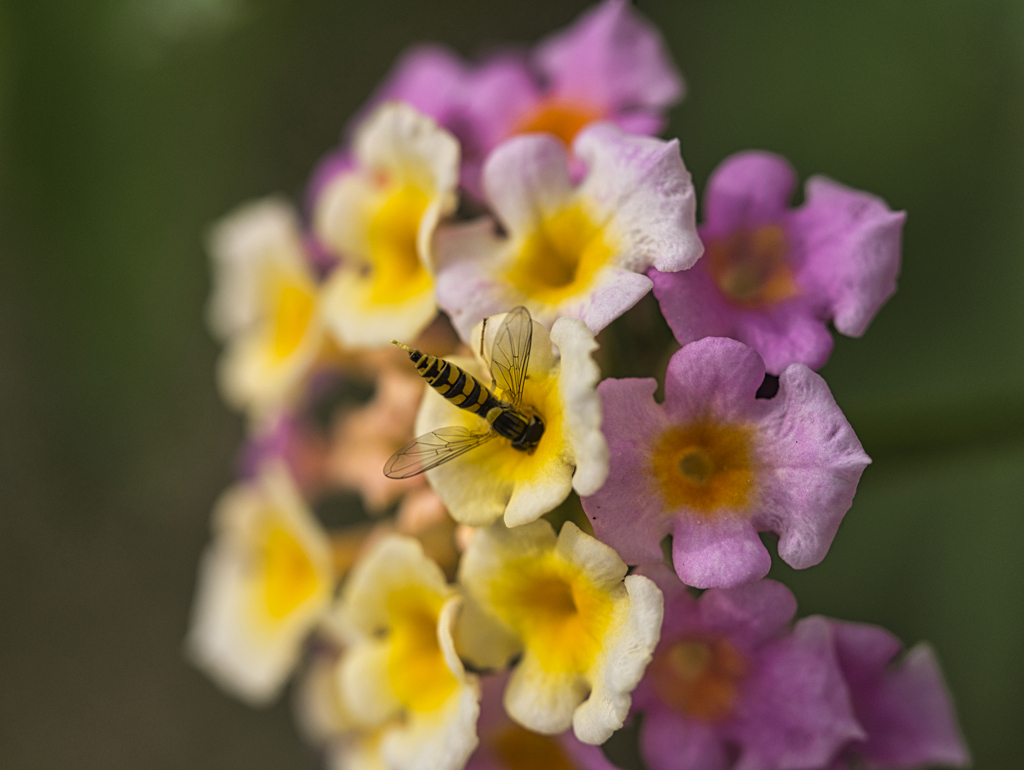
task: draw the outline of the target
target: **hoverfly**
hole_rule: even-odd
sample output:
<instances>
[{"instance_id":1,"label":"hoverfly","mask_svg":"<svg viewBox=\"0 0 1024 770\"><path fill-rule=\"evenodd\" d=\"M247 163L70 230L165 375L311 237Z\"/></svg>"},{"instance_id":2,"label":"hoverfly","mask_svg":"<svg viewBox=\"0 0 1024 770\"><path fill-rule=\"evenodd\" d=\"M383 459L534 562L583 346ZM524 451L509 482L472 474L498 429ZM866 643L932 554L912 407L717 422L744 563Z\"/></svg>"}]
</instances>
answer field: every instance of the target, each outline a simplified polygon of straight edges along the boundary
<instances>
[{"instance_id":1,"label":"hoverfly","mask_svg":"<svg viewBox=\"0 0 1024 770\"><path fill-rule=\"evenodd\" d=\"M513 448L522 451L533 451L544 433L544 423L538 416L526 414L520 410L532 343L533 323L526 307L519 307L507 314L498 331L489 358L484 351L487 318L483 322L480 338L480 358L488 358L492 382L490 389L471 374L455 364L392 341L407 352L419 375L453 405L479 415L482 424L476 431L460 426L442 428L418 437L398 450L384 465L384 475L393 479L408 478L446 463L499 436L509 440ZM496 397L492 389L499 389L503 398Z\"/></svg>"}]
</instances>

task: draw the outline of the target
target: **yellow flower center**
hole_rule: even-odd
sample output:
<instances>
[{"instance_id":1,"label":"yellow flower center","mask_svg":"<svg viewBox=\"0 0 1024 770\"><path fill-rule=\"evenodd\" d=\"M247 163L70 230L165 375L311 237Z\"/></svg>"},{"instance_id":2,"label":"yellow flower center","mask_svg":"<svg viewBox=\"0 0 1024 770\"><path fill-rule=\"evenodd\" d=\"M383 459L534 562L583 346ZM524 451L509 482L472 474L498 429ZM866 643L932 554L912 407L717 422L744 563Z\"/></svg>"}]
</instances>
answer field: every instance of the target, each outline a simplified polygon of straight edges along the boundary
<instances>
[{"instance_id":1,"label":"yellow flower center","mask_svg":"<svg viewBox=\"0 0 1024 770\"><path fill-rule=\"evenodd\" d=\"M707 722L721 721L733 714L739 683L747 673L747 660L726 640L720 639L715 641L689 640L679 641L659 651L651 662L651 676L656 690L664 703L679 712L696 719Z\"/></svg>"},{"instance_id":2,"label":"yellow flower center","mask_svg":"<svg viewBox=\"0 0 1024 770\"><path fill-rule=\"evenodd\" d=\"M304 548L290 532L278 524L271 524L265 534L262 591L263 605L272 619L280 620L288 616L316 592L320 583L315 567Z\"/></svg>"},{"instance_id":3,"label":"yellow flower center","mask_svg":"<svg viewBox=\"0 0 1024 770\"><path fill-rule=\"evenodd\" d=\"M277 360L285 359L295 352L304 338L315 308L315 290L312 284L306 285L296 280L281 279L276 282L273 317L272 336L272 353Z\"/></svg>"},{"instance_id":4,"label":"yellow flower center","mask_svg":"<svg viewBox=\"0 0 1024 770\"><path fill-rule=\"evenodd\" d=\"M399 303L430 289L432 285L431 277L421 262L417 245L417 238L421 220L428 204L428 195L415 186L406 186L391 195L369 221L368 239L373 267L373 282L370 299L375 303Z\"/></svg>"},{"instance_id":5,"label":"yellow flower center","mask_svg":"<svg viewBox=\"0 0 1024 770\"><path fill-rule=\"evenodd\" d=\"M749 426L717 423L711 420L703 420L682 426L674 426L665 431L654 444L652 456L653 474L668 509L673 510L684 506L708 514L722 508L743 509L749 505L755 490L755 461L753 455L753 431Z\"/></svg>"},{"instance_id":6,"label":"yellow flower center","mask_svg":"<svg viewBox=\"0 0 1024 770\"><path fill-rule=\"evenodd\" d=\"M798 295L799 291L787 260L789 247L784 229L778 225L768 225L753 229L742 229L724 238L708 242L708 266L712 277L727 299L739 306L752 309L761 308Z\"/></svg>"},{"instance_id":7,"label":"yellow flower center","mask_svg":"<svg viewBox=\"0 0 1024 770\"><path fill-rule=\"evenodd\" d=\"M512 725L485 740L492 751L499 758L502 770L576 770L577 766L566 757L565 753L557 741L550 737L532 732L516 725Z\"/></svg>"},{"instance_id":8,"label":"yellow flower center","mask_svg":"<svg viewBox=\"0 0 1024 770\"><path fill-rule=\"evenodd\" d=\"M507 276L508 280L527 296L542 302L554 304L590 290L597 274L614 256L613 247L609 244L603 229L596 225L579 204L564 209L542 221L534 232L527 237L515 263Z\"/></svg>"},{"instance_id":9,"label":"yellow flower center","mask_svg":"<svg viewBox=\"0 0 1024 770\"><path fill-rule=\"evenodd\" d=\"M546 375L536 372L530 374L524 385L522 411L528 416L537 415L544 422L544 432L537 446L531 451L524 451L513 448L507 439L497 439L464 456L464 461L478 466L482 477L527 481L536 478L539 473L548 473L551 465L565 450L566 438L564 434L561 404L559 398L557 375L557 371ZM451 407L452 425L462 425L475 431L485 425L479 417L467 411ZM495 393L499 398L504 395L499 388Z\"/></svg>"},{"instance_id":10,"label":"yellow flower center","mask_svg":"<svg viewBox=\"0 0 1024 770\"><path fill-rule=\"evenodd\" d=\"M612 616L613 602L609 595L592 584L579 569L563 562L551 553L538 557L527 557L510 562L504 571L504 577L494 581L490 587L491 604L498 616L511 626L522 639L525 647L535 655L542 668L547 671L584 673L591 667L602 646L603 639Z\"/></svg>"},{"instance_id":11,"label":"yellow flower center","mask_svg":"<svg viewBox=\"0 0 1024 770\"><path fill-rule=\"evenodd\" d=\"M388 669L389 681L399 701L406 707L414 711L432 711L440 707L456 689L458 681L445 662L438 638L438 620L444 597L420 587L409 587L393 592L388 599L388 611L391 623Z\"/></svg>"},{"instance_id":12,"label":"yellow flower center","mask_svg":"<svg viewBox=\"0 0 1024 770\"><path fill-rule=\"evenodd\" d=\"M586 125L602 117L601 112L580 104L555 100L544 100L516 124L512 134L532 132L546 132L554 135L569 145L578 132Z\"/></svg>"}]
</instances>

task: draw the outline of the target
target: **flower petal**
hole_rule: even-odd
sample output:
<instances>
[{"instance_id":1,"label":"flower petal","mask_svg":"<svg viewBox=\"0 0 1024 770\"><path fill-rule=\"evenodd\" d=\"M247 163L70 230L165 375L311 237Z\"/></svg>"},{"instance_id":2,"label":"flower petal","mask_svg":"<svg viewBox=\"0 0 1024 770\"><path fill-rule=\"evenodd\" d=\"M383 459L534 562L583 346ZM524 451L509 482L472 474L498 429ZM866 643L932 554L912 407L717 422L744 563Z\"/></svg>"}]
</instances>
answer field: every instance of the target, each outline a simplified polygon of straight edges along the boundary
<instances>
[{"instance_id":1,"label":"flower petal","mask_svg":"<svg viewBox=\"0 0 1024 770\"><path fill-rule=\"evenodd\" d=\"M663 595L654 582L640 575L628 575L623 582L629 597L629 614L618 637L603 657L600 672L592 676L592 690L590 696L576 710L573 720L574 733L582 742L594 745L602 744L623 724L631 705L630 694L642 678L658 642L663 616Z\"/></svg>"},{"instance_id":2,"label":"flower petal","mask_svg":"<svg viewBox=\"0 0 1024 770\"><path fill-rule=\"evenodd\" d=\"M587 164L588 172L578 190L580 198L589 201L623 245L616 264L629 270L642 271L652 267L668 272L683 270L693 265L704 251L696 230L696 197L690 176L682 161L677 140L666 142L659 139L629 135L610 124L594 124L582 131L573 143L573 152Z\"/></svg>"},{"instance_id":3,"label":"flower petal","mask_svg":"<svg viewBox=\"0 0 1024 770\"><path fill-rule=\"evenodd\" d=\"M714 415L715 419L724 422L746 422L757 405L754 397L764 378L765 369L763 361L756 351L738 341L726 338L706 338L687 345L676 353L669 361L665 382L665 410L670 420L677 421L697 419L705 415Z\"/></svg>"},{"instance_id":4,"label":"flower petal","mask_svg":"<svg viewBox=\"0 0 1024 770\"><path fill-rule=\"evenodd\" d=\"M801 364L793 364L781 374L779 393L767 403L770 410L761 424L759 433L760 451L773 468L765 476L765 486L755 524L779 533L779 556L797 569L813 566L823 559L843 517L851 505L861 474L870 461L849 423L835 402L823 378Z\"/></svg>"},{"instance_id":5,"label":"flower petal","mask_svg":"<svg viewBox=\"0 0 1024 770\"><path fill-rule=\"evenodd\" d=\"M727 766L727 755L724 744L714 727L695 720L684 720L666 709L657 709L646 714L641 728L640 745L643 758L651 770L724 770Z\"/></svg>"},{"instance_id":6,"label":"flower petal","mask_svg":"<svg viewBox=\"0 0 1024 770\"><path fill-rule=\"evenodd\" d=\"M766 576L771 566L770 556L750 522L745 517L720 514L713 520L704 520L696 516L682 516L676 519L673 531L673 562L680 579L688 585L698 588L720 587L727 588L739 586Z\"/></svg>"},{"instance_id":7,"label":"flower petal","mask_svg":"<svg viewBox=\"0 0 1024 770\"><path fill-rule=\"evenodd\" d=\"M611 114L644 108L657 109L666 107L682 97L683 85L657 29L647 22L625 0L606 0L582 15L568 28L549 37L540 43L534 55L535 61L551 83L552 96L602 106Z\"/></svg>"},{"instance_id":8,"label":"flower petal","mask_svg":"<svg viewBox=\"0 0 1024 770\"><path fill-rule=\"evenodd\" d=\"M450 133L439 128L433 120L401 102L391 102L384 105L367 119L356 132L353 141L353 152L362 167L385 173L405 184L412 185L438 198L437 211L455 208L452 193L458 183L459 145ZM431 231L436 223L436 219L429 223ZM421 251L426 253L425 244L420 243Z\"/></svg>"},{"instance_id":9,"label":"flower petal","mask_svg":"<svg viewBox=\"0 0 1024 770\"><path fill-rule=\"evenodd\" d=\"M573 724L573 715L578 705L587 697L590 687L584 678L575 672L546 671L535 657L529 656L523 659L512 672L504 696L504 706L510 717L530 730L544 734L553 735L569 729Z\"/></svg>"},{"instance_id":10,"label":"flower petal","mask_svg":"<svg viewBox=\"0 0 1024 770\"><path fill-rule=\"evenodd\" d=\"M483 170L483 183L487 197L504 227L511 233L531 232L546 215L557 211L567 204L572 194L568 157L564 145L554 137L546 134L528 134L514 137L503 143L488 157Z\"/></svg>"},{"instance_id":11,"label":"flower petal","mask_svg":"<svg viewBox=\"0 0 1024 770\"><path fill-rule=\"evenodd\" d=\"M849 336L862 336L875 314L896 289L896 280L900 267L902 229L906 216L905 212L893 212L879 197L849 188L824 177L812 177L806 185L806 203L794 215L794 228L798 228L809 257L801 279L812 283L818 292L830 300L830 314L838 331Z\"/></svg>"},{"instance_id":12,"label":"flower petal","mask_svg":"<svg viewBox=\"0 0 1024 770\"><path fill-rule=\"evenodd\" d=\"M598 490L604 483L608 473L608 448L600 429L602 416L601 402L595 390L601 373L592 355L598 346L592 334L583 322L572 318L557 320L551 330L551 340L562 355L558 383L566 439L575 458L575 468L572 487L582 496Z\"/></svg>"},{"instance_id":13,"label":"flower petal","mask_svg":"<svg viewBox=\"0 0 1024 770\"><path fill-rule=\"evenodd\" d=\"M346 710L358 724L365 728L380 726L401 713L402 705L393 689L381 686L381 682L387 682L389 675L390 646L386 641L368 640L346 649L338 667L338 684Z\"/></svg>"},{"instance_id":14,"label":"flower petal","mask_svg":"<svg viewBox=\"0 0 1024 770\"><path fill-rule=\"evenodd\" d=\"M811 618L798 623L792 634L766 646L744 687L743 699L739 705L735 728L729 731L744 745L747 766L794 767L814 768L826 766L843 745L863 737L864 733L853 713L847 690L833 652L828 628L823 620Z\"/></svg>"},{"instance_id":15,"label":"flower petal","mask_svg":"<svg viewBox=\"0 0 1024 770\"><path fill-rule=\"evenodd\" d=\"M733 155L722 161L709 178L705 195L705 225L707 237L717 237L740 228L781 221L787 214L787 207L797 184L796 172L786 159L772 153L761 151L745 151Z\"/></svg>"},{"instance_id":16,"label":"flower petal","mask_svg":"<svg viewBox=\"0 0 1024 770\"><path fill-rule=\"evenodd\" d=\"M374 296L374 279L372 275L364 275L356 270L338 269L329 278L323 289L323 304L333 330L344 346L356 348L376 347L392 339L414 339L437 315L437 304L430 286L403 301L376 302Z\"/></svg>"},{"instance_id":17,"label":"flower petal","mask_svg":"<svg viewBox=\"0 0 1024 770\"><path fill-rule=\"evenodd\" d=\"M255 481L229 489L218 502L214 511L215 539L202 558L187 648L193 661L226 690L253 705L263 705L275 697L300 658L304 638L326 614L334 581L327 539L281 466L268 466Z\"/></svg>"},{"instance_id":18,"label":"flower petal","mask_svg":"<svg viewBox=\"0 0 1024 770\"><path fill-rule=\"evenodd\" d=\"M828 620L834 638L839 661L850 689L855 711L867 734L866 740L856 745L850 752L876 767L904 767L935 764L962 768L970 764L970 756L958 726L952 700L933 650L926 644L918 644L896 662L902 646L897 638L883 628L863 624Z\"/></svg>"}]
</instances>

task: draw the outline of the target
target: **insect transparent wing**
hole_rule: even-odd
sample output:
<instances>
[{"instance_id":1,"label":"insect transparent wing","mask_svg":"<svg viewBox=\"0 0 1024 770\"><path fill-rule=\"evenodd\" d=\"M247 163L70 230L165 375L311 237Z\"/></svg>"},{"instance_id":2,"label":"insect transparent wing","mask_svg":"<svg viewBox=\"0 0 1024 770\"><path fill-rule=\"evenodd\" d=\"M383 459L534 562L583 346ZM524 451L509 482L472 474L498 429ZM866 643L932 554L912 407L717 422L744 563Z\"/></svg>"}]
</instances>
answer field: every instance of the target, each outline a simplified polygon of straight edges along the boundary
<instances>
[{"instance_id":1,"label":"insect transparent wing","mask_svg":"<svg viewBox=\"0 0 1024 770\"><path fill-rule=\"evenodd\" d=\"M530 354L533 328L531 316L525 307L520 306L508 313L497 333L490 355L490 373L495 383L503 392L503 397L514 407L518 407L521 402Z\"/></svg>"},{"instance_id":2,"label":"insect transparent wing","mask_svg":"<svg viewBox=\"0 0 1024 770\"><path fill-rule=\"evenodd\" d=\"M384 474L391 479L404 479L424 472L451 460L479 446L493 438L496 434L490 430L472 431L464 427L453 426L436 430L418 437L404 446L388 459L384 467Z\"/></svg>"}]
</instances>

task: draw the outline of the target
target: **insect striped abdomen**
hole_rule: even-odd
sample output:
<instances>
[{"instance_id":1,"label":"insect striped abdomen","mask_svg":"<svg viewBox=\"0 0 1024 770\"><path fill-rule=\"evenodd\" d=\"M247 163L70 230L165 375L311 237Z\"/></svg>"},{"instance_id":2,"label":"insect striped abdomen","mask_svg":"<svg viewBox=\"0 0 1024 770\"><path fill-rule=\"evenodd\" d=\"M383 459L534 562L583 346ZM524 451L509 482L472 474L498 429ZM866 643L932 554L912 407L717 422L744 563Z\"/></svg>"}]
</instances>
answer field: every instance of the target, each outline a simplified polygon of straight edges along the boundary
<instances>
[{"instance_id":1,"label":"insect striped abdomen","mask_svg":"<svg viewBox=\"0 0 1024 770\"><path fill-rule=\"evenodd\" d=\"M500 406L499 402L483 384L474 376L460 367L440 358L426 354L414 349L405 348L419 375L433 388L455 406L485 416L494 408Z\"/></svg>"},{"instance_id":2,"label":"insect striped abdomen","mask_svg":"<svg viewBox=\"0 0 1024 770\"><path fill-rule=\"evenodd\" d=\"M384 466L384 475L394 479L405 479L438 467L500 436L508 441L512 449L533 453L546 431L543 418L532 410L523 412L521 405L530 357L533 322L525 307L519 307L507 314L496 336L490 356L484 351L486 320L481 324L480 357L488 360L492 382L501 388L503 399L499 400L490 390L472 375L454 364L426 354L393 340L394 344L406 351L420 376L453 406L473 412L481 418L482 423L475 427L455 426L440 428L415 438L392 455Z\"/></svg>"}]
</instances>

